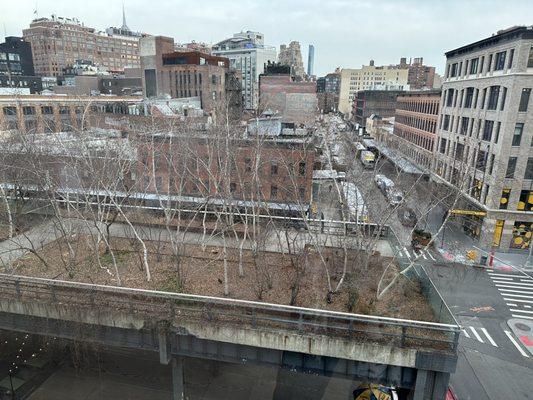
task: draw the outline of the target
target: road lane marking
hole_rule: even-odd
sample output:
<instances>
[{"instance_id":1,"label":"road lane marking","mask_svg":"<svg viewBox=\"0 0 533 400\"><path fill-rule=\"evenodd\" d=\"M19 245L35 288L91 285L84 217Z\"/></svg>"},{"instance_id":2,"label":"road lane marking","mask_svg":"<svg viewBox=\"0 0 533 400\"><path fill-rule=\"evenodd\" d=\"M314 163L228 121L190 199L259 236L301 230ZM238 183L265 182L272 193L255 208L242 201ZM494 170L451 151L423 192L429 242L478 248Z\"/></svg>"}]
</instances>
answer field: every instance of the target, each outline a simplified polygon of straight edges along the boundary
<instances>
[{"instance_id":1,"label":"road lane marking","mask_svg":"<svg viewBox=\"0 0 533 400\"><path fill-rule=\"evenodd\" d=\"M411 257L409 252L407 248L405 246L403 249L409 260L410 261L411 261Z\"/></svg>"},{"instance_id":2,"label":"road lane marking","mask_svg":"<svg viewBox=\"0 0 533 400\"><path fill-rule=\"evenodd\" d=\"M502 274L490 272L487 273L491 276L512 277L516 277L521 278L519 277L524 277L524 275L512 274Z\"/></svg>"},{"instance_id":3,"label":"road lane marking","mask_svg":"<svg viewBox=\"0 0 533 400\"><path fill-rule=\"evenodd\" d=\"M513 317L521 319L524 319L533 320L533 317L524 316L520 315L512 314L512 318Z\"/></svg>"},{"instance_id":4,"label":"road lane marking","mask_svg":"<svg viewBox=\"0 0 533 400\"><path fill-rule=\"evenodd\" d=\"M502 295L510 297L514 297L523 298L533 299L533 296L531 295L517 295L510 293L503 293ZM513 300L515 299L510 299Z\"/></svg>"},{"instance_id":5,"label":"road lane marking","mask_svg":"<svg viewBox=\"0 0 533 400\"><path fill-rule=\"evenodd\" d=\"M532 307L528 305L523 305L524 309L525 308L531 309Z\"/></svg>"},{"instance_id":6,"label":"road lane marking","mask_svg":"<svg viewBox=\"0 0 533 400\"><path fill-rule=\"evenodd\" d=\"M479 341L482 343L484 343L483 339L481 337L475 329L474 327L470 327L471 330L474 335L478 340Z\"/></svg>"},{"instance_id":7,"label":"road lane marking","mask_svg":"<svg viewBox=\"0 0 533 400\"><path fill-rule=\"evenodd\" d=\"M519 289L532 290L533 292L533 288L531 287L517 285L503 284L495 284L496 287L511 288L515 289Z\"/></svg>"},{"instance_id":8,"label":"road lane marking","mask_svg":"<svg viewBox=\"0 0 533 400\"><path fill-rule=\"evenodd\" d=\"M430 258L434 261L436 261L436 260L433 256L429 251L426 251L426 252Z\"/></svg>"},{"instance_id":9,"label":"road lane marking","mask_svg":"<svg viewBox=\"0 0 533 400\"><path fill-rule=\"evenodd\" d=\"M422 257L426 260L427 260L427 258L424 253L423 251L420 253Z\"/></svg>"},{"instance_id":10,"label":"road lane marking","mask_svg":"<svg viewBox=\"0 0 533 400\"><path fill-rule=\"evenodd\" d=\"M516 293L527 294L533 295L533 292L529 291L512 290L510 289L502 289L498 288L499 291L504 292Z\"/></svg>"},{"instance_id":11,"label":"road lane marking","mask_svg":"<svg viewBox=\"0 0 533 400\"><path fill-rule=\"evenodd\" d=\"M529 303L533 304L533 301L531 300L512 299L510 298L504 298L505 301L511 301L525 303Z\"/></svg>"},{"instance_id":12,"label":"road lane marking","mask_svg":"<svg viewBox=\"0 0 533 400\"><path fill-rule=\"evenodd\" d=\"M480 329L485 335L489 341L494 347L498 347L498 346L493 339L489 334L487 330L483 327L480 328Z\"/></svg>"},{"instance_id":13,"label":"road lane marking","mask_svg":"<svg viewBox=\"0 0 533 400\"><path fill-rule=\"evenodd\" d=\"M533 284L520 282L512 281L497 281L495 280L493 281L496 285L497 283L501 284L505 284L518 286L533 287Z\"/></svg>"},{"instance_id":14,"label":"road lane marking","mask_svg":"<svg viewBox=\"0 0 533 400\"><path fill-rule=\"evenodd\" d=\"M505 281L509 281L513 282L515 280L512 278L496 277L492 277L491 275L491 279L495 282L499 281L500 280Z\"/></svg>"},{"instance_id":15,"label":"road lane marking","mask_svg":"<svg viewBox=\"0 0 533 400\"><path fill-rule=\"evenodd\" d=\"M467 338L470 338L470 336L466 329L462 329L462 331Z\"/></svg>"},{"instance_id":16,"label":"road lane marking","mask_svg":"<svg viewBox=\"0 0 533 400\"><path fill-rule=\"evenodd\" d=\"M533 280L531 279L520 279L520 281L525 282L533 282Z\"/></svg>"},{"instance_id":17,"label":"road lane marking","mask_svg":"<svg viewBox=\"0 0 533 400\"><path fill-rule=\"evenodd\" d=\"M529 357L526 353L520 346L512 336L512 335L509 331L505 330L504 331L505 333L510 340L517 349L524 357L529 358Z\"/></svg>"},{"instance_id":18,"label":"road lane marking","mask_svg":"<svg viewBox=\"0 0 533 400\"><path fill-rule=\"evenodd\" d=\"M511 312L516 312L520 313L533 314L533 311L522 310L516 309L510 309Z\"/></svg>"},{"instance_id":19,"label":"road lane marking","mask_svg":"<svg viewBox=\"0 0 533 400\"><path fill-rule=\"evenodd\" d=\"M508 306L513 307L518 307L518 305L513 303L506 303Z\"/></svg>"}]
</instances>

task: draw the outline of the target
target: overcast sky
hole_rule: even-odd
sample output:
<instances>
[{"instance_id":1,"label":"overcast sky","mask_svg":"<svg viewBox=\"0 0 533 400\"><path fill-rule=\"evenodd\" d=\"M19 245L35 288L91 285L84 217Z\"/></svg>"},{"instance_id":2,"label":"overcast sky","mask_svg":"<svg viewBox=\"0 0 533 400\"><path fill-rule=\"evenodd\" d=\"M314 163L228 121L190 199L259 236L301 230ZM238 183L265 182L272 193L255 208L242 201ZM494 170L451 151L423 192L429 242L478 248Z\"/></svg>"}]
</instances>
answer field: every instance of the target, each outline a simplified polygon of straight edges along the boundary
<instances>
[{"instance_id":1,"label":"overcast sky","mask_svg":"<svg viewBox=\"0 0 533 400\"><path fill-rule=\"evenodd\" d=\"M127 23L132 30L173 37L177 43L194 40L215 43L242 30L252 30L264 33L266 44L275 46L295 40L301 41L304 65L307 65L307 48L310 43L315 44L315 74L323 75L334 70L336 66L357 68L374 58L376 65L397 63L400 57L423 57L426 64L436 66L438 72L443 72L445 60L444 52L486 37L499 30L515 25L533 25L533 0L333 0L154 0L125 0ZM36 7L39 17L55 15L77 18L88 26L103 29L109 26L120 26L122 21L122 0L38 0L22 0L10 3L9 7L1 7L6 0L0 0L0 22L4 24L7 35L20 35L34 17Z\"/></svg>"}]
</instances>

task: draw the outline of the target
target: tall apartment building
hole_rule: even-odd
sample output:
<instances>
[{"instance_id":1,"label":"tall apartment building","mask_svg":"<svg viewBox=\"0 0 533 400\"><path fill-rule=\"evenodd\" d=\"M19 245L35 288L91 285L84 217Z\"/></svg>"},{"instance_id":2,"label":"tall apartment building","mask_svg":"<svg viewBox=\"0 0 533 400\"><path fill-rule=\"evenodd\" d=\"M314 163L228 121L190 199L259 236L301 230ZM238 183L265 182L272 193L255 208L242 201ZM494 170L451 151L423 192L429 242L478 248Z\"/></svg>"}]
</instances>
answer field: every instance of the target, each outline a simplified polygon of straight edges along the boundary
<instances>
[{"instance_id":1,"label":"tall apartment building","mask_svg":"<svg viewBox=\"0 0 533 400\"><path fill-rule=\"evenodd\" d=\"M78 59L89 60L106 68L111 71L121 71L125 68L138 68L140 64L138 44L141 34L129 30L124 19L122 28L109 28L104 32L98 31L94 28L87 27L77 19L58 17L52 14L51 18L39 18L32 21L29 28L23 30L23 38L30 43L33 55L35 74L42 76L58 76L62 74L63 68L70 66Z\"/></svg>"},{"instance_id":2,"label":"tall apartment building","mask_svg":"<svg viewBox=\"0 0 533 400\"><path fill-rule=\"evenodd\" d=\"M276 61L276 48L264 45L264 38L263 34L258 32L247 31L234 34L232 38L226 39L212 46L212 55L225 57L230 60L230 68L241 71L242 73L242 90L244 102L245 109L256 109L258 105L259 88L258 83L260 74L264 73L265 64Z\"/></svg>"},{"instance_id":3,"label":"tall apartment building","mask_svg":"<svg viewBox=\"0 0 533 400\"><path fill-rule=\"evenodd\" d=\"M443 83L438 131L438 142L434 167L436 176L448 183L461 189L464 195L463 214L470 214L460 216L464 229L480 240L481 246L487 248L528 250L533 229L533 105L531 93L533 86L533 26L509 28L492 36L447 52L446 72Z\"/></svg>"},{"instance_id":4,"label":"tall apartment building","mask_svg":"<svg viewBox=\"0 0 533 400\"><path fill-rule=\"evenodd\" d=\"M317 87L318 107L322 112L326 113L336 111L338 108L340 87L341 77L339 72L335 72L326 75L325 77L321 77L317 79Z\"/></svg>"},{"instance_id":5,"label":"tall apartment building","mask_svg":"<svg viewBox=\"0 0 533 400\"><path fill-rule=\"evenodd\" d=\"M32 52L30 44L19 37L6 37L4 43L0 43L0 91L5 92L24 94L33 94L41 91L42 87L42 83L40 78L35 76L34 72Z\"/></svg>"},{"instance_id":6,"label":"tall apartment building","mask_svg":"<svg viewBox=\"0 0 533 400\"><path fill-rule=\"evenodd\" d=\"M434 85L435 81L435 67L424 65L422 56L417 58L415 58L407 64L406 58L401 58L400 61L399 68L408 68L408 83L411 90L431 89L435 87Z\"/></svg>"},{"instance_id":7,"label":"tall apartment building","mask_svg":"<svg viewBox=\"0 0 533 400\"><path fill-rule=\"evenodd\" d=\"M280 51L278 57L279 64L288 65L291 67L291 73L296 79L303 80L305 76L305 72L300 45L299 41L291 41L288 46L284 44L280 45Z\"/></svg>"},{"instance_id":8,"label":"tall apartment building","mask_svg":"<svg viewBox=\"0 0 533 400\"><path fill-rule=\"evenodd\" d=\"M424 171L429 172L433 164L434 155L433 154L435 148L437 137L437 124L439 112L440 98L441 90L429 90L427 91L418 91L406 92L397 96L397 100L393 134L384 138L387 146L399 152L414 164Z\"/></svg>"},{"instance_id":9,"label":"tall apartment building","mask_svg":"<svg viewBox=\"0 0 533 400\"><path fill-rule=\"evenodd\" d=\"M307 71L307 75L310 77L314 75L314 59L315 49L314 45L310 44L308 48L308 58Z\"/></svg>"},{"instance_id":10,"label":"tall apartment building","mask_svg":"<svg viewBox=\"0 0 533 400\"><path fill-rule=\"evenodd\" d=\"M195 51L181 52L173 51L174 46L173 39L159 36L149 36L141 39L141 64L143 80L143 92L146 97L154 97L164 95L169 95L174 98L200 97L202 109L209 113L213 111L219 106L228 106L232 115L239 116L242 108L242 101L240 77L240 71L236 71L229 68L229 60L224 57L220 57Z\"/></svg>"},{"instance_id":11,"label":"tall apartment building","mask_svg":"<svg viewBox=\"0 0 533 400\"><path fill-rule=\"evenodd\" d=\"M409 70L407 67L403 68L396 66L375 66L372 59L369 66L363 66L359 69L341 69L341 78L339 100L339 111L346 115L351 115L354 100L357 92L363 90L378 89L386 89L390 87L401 90L408 90L408 78Z\"/></svg>"}]
</instances>

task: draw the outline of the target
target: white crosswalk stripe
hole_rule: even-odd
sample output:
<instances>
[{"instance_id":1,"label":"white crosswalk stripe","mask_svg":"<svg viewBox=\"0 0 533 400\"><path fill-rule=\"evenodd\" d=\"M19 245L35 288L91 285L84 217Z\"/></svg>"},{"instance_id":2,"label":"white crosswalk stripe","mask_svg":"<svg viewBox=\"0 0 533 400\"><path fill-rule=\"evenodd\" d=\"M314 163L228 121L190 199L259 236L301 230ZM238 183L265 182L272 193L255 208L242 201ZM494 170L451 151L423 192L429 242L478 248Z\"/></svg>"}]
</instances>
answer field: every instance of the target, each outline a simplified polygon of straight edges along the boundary
<instances>
[{"instance_id":1,"label":"white crosswalk stripe","mask_svg":"<svg viewBox=\"0 0 533 400\"><path fill-rule=\"evenodd\" d=\"M422 250L419 252L413 251L415 250L410 250L405 247L402 248L398 246L395 246L397 255L402 258L406 258L410 261L417 258L427 260L437 261L436 259L430 251L426 249Z\"/></svg>"},{"instance_id":2,"label":"white crosswalk stripe","mask_svg":"<svg viewBox=\"0 0 533 400\"><path fill-rule=\"evenodd\" d=\"M486 344L489 344L495 347L499 347L491 335L486 328L482 327L466 326L462 326L461 330L463 334L466 338L476 340L481 343Z\"/></svg>"},{"instance_id":3,"label":"white crosswalk stripe","mask_svg":"<svg viewBox=\"0 0 533 400\"><path fill-rule=\"evenodd\" d=\"M512 343L517 349L521 354L523 356L527 358L529 358L529 356L527 354L521 347L518 343L513 337L510 331L504 330L505 333Z\"/></svg>"},{"instance_id":4,"label":"white crosswalk stripe","mask_svg":"<svg viewBox=\"0 0 533 400\"><path fill-rule=\"evenodd\" d=\"M524 274L512 274L496 273L489 270L488 274L493 282L495 287L500 293L504 299L511 313L514 318L522 318L530 320L533 319L533 312L530 304L533 304L533 279Z\"/></svg>"}]
</instances>

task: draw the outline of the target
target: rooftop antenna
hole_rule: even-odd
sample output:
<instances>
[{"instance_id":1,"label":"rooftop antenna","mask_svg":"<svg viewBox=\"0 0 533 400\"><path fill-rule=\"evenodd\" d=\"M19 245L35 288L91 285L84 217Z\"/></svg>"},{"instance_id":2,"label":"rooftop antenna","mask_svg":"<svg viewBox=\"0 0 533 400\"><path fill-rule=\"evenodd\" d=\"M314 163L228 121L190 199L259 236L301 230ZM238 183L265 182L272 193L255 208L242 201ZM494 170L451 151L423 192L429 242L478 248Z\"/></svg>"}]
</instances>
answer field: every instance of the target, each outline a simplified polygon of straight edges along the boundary
<instances>
[{"instance_id":1,"label":"rooftop antenna","mask_svg":"<svg viewBox=\"0 0 533 400\"><path fill-rule=\"evenodd\" d=\"M38 18L38 4L39 3L35 2L35 7L34 12L35 18Z\"/></svg>"},{"instance_id":2,"label":"rooftop antenna","mask_svg":"<svg viewBox=\"0 0 533 400\"><path fill-rule=\"evenodd\" d=\"M125 6L123 1L122 11L123 15L123 21L121 29L124 30L129 31L129 29L126 22L125 10Z\"/></svg>"}]
</instances>

